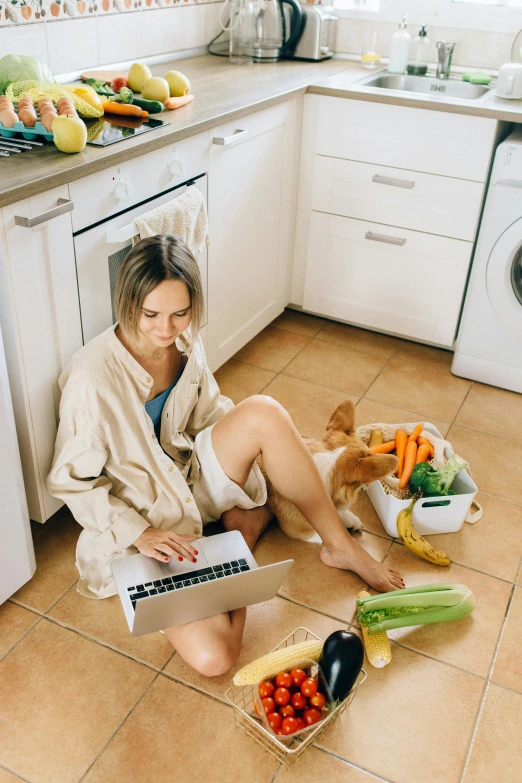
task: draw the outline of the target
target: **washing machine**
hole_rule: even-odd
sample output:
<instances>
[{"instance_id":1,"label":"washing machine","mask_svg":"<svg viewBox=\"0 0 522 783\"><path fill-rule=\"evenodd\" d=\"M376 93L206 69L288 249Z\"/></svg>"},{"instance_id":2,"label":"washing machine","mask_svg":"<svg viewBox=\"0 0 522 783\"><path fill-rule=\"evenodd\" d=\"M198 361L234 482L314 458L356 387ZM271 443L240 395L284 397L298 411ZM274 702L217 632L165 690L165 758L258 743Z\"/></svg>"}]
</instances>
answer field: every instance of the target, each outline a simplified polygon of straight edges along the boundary
<instances>
[{"instance_id":1,"label":"washing machine","mask_svg":"<svg viewBox=\"0 0 522 783\"><path fill-rule=\"evenodd\" d=\"M522 129L515 131L497 148L460 325L451 371L456 375L522 393Z\"/></svg>"}]
</instances>

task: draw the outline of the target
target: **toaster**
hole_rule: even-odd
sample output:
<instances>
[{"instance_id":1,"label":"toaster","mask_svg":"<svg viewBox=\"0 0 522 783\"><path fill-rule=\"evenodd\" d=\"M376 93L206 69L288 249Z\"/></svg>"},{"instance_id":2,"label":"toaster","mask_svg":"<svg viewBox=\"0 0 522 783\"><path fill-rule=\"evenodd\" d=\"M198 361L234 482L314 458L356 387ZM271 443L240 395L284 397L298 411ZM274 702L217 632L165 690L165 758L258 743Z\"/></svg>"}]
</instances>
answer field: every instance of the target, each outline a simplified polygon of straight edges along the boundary
<instances>
[{"instance_id":1,"label":"toaster","mask_svg":"<svg viewBox=\"0 0 522 783\"><path fill-rule=\"evenodd\" d=\"M285 58L314 61L319 61L331 58L334 54L335 35L338 17L332 5L311 5L307 4L302 6L303 16L303 30L293 53L286 54ZM284 8L286 25L290 24L289 6L285 4Z\"/></svg>"}]
</instances>

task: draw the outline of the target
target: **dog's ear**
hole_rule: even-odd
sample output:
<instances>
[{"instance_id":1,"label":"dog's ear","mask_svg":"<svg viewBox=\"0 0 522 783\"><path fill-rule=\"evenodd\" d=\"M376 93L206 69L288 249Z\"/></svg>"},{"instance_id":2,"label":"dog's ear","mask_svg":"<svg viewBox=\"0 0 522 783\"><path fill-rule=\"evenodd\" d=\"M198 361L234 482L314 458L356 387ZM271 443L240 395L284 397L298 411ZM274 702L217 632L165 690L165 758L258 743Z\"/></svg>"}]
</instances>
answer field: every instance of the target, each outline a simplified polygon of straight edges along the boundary
<instances>
[{"instance_id":1,"label":"dog's ear","mask_svg":"<svg viewBox=\"0 0 522 783\"><path fill-rule=\"evenodd\" d=\"M342 431L349 435L354 434L355 408L353 402L350 400L344 400L336 409L332 415L327 425L327 432L332 431Z\"/></svg>"},{"instance_id":2,"label":"dog's ear","mask_svg":"<svg viewBox=\"0 0 522 783\"><path fill-rule=\"evenodd\" d=\"M396 456L390 454L388 455L370 454L359 461L357 471L359 480L364 484L372 483L372 481L379 480L395 472L398 466L398 460Z\"/></svg>"}]
</instances>

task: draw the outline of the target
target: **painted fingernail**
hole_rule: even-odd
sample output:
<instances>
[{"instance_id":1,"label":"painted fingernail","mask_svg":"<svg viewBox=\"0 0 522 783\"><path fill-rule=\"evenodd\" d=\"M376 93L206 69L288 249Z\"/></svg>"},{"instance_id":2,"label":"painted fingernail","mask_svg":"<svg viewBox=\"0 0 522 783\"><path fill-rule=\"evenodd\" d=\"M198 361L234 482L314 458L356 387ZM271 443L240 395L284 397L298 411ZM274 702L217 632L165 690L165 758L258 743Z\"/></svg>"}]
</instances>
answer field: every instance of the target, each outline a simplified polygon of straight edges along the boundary
<instances>
[{"instance_id":1,"label":"painted fingernail","mask_svg":"<svg viewBox=\"0 0 522 783\"><path fill-rule=\"evenodd\" d=\"M195 557L193 560L193 563L196 563L197 561Z\"/></svg>"},{"instance_id":2,"label":"painted fingernail","mask_svg":"<svg viewBox=\"0 0 522 783\"><path fill-rule=\"evenodd\" d=\"M178 559L179 561L183 561L183 557L179 556Z\"/></svg>"},{"instance_id":3,"label":"painted fingernail","mask_svg":"<svg viewBox=\"0 0 522 783\"><path fill-rule=\"evenodd\" d=\"M195 555L198 555L199 554L197 550L194 550Z\"/></svg>"},{"instance_id":4,"label":"painted fingernail","mask_svg":"<svg viewBox=\"0 0 522 783\"><path fill-rule=\"evenodd\" d=\"M165 557L165 561L168 562L169 558L167 557Z\"/></svg>"}]
</instances>

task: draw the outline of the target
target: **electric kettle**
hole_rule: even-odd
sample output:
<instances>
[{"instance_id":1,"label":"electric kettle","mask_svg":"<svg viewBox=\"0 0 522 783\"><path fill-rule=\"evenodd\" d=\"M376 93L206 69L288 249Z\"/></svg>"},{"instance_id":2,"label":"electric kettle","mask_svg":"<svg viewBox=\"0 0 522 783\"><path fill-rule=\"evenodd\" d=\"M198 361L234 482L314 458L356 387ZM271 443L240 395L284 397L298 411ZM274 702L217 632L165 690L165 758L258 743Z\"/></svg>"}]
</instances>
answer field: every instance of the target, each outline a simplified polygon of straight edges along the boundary
<instances>
[{"instance_id":1,"label":"electric kettle","mask_svg":"<svg viewBox=\"0 0 522 783\"><path fill-rule=\"evenodd\" d=\"M496 88L496 95L501 98L508 99L522 99L522 63L507 63L502 65L499 71Z\"/></svg>"},{"instance_id":2,"label":"electric kettle","mask_svg":"<svg viewBox=\"0 0 522 783\"><path fill-rule=\"evenodd\" d=\"M246 54L256 62L276 62L294 49L302 33L304 18L301 6L297 0L247 0L244 49ZM283 4L288 4L291 10L290 23L290 30L287 34L287 26L283 12Z\"/></svg>"}]
</instances>

